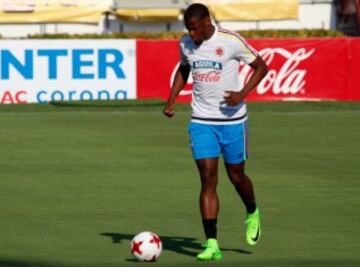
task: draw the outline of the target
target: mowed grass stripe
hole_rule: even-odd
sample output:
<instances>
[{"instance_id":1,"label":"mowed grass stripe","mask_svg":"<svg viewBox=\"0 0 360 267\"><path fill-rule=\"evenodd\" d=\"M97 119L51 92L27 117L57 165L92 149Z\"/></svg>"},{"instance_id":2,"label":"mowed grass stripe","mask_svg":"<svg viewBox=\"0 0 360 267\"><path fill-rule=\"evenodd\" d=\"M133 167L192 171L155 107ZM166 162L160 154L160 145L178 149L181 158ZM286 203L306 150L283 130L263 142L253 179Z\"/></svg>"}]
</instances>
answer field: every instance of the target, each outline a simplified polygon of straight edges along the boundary
<instances>
[{"instance_id":1,"label":"mowed grass stripe","mask_svg":"<svg viewBox=\"0 0 360 267\"><path fill-rule=\"evenodd\" d=\"M100 107L49 107L48 111L40 107L8 107L0 110L0 173L1 185L0 189L1 213L0 266L50 267L55 266L137 266L130 255L130 238L139 231L152 230L159 234L164 243L164 250L157 266L200 266L193 256L199 251L203 236L198 208L199 179L188 145L187 127L190 108L186 105L179 105L179 111L171 121L161 115L161 105L135 106L114 108ZM250 157L247 170L254 182L263 220L263 237L258 247L246 246L243 232L244 209L221 167L219 177L219 196L222 204L219 220L219 241L224 251L224 260L220 263L210 263L206 265L238 266L358 266L360 262L357 225L360 219L358 194L360 171L358 162L360 143L358 136L360 129L358 106L353 103L302 103L254 103L249 105L250 115Z\"/></svg>"}]
</instances>

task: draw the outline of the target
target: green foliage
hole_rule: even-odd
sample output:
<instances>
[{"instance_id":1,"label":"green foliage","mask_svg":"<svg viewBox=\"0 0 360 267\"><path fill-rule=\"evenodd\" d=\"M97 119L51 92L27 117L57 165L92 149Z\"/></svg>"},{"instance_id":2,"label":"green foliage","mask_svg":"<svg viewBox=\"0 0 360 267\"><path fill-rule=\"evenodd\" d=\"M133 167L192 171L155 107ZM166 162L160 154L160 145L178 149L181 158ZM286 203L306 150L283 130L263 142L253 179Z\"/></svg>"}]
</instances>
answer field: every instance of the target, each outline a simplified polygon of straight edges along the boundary
<instances>
[{"instance_id":1,"label":"green foliage","mask_svg":"<svg viewBox=\"0 0 360 267\"><path fill-rule=\"evenodd\" d=\"M65 33L57 34L42 34L30 35L26 38L33 39L167 39L177 39L181 38L185 34L182 32L161 32L157 33L153 32L129 32L127 33L96 34L69 34ZM319 29L305 29L301 30L257 30L239 31L240 34L246 38L298 38L321 37L345 37L344 33L336 31L327 30Z\"/></svg>"},{"instance_id":2,"label":"green foliage","mask_svg":"<svg viewBox=\"0 0 360 267\"><path fill-rule=\"evenodd\" d=\"M257 30L239 31L240 34L246 38L300 38L321 37L345 37L344 33L337 31L328 30L320 29L304 29L300 30Z\"/></svg>"},{"instance_id":3,"label":"green foliage","mask_svg":"<svg viewBox=\"0 0 360 267\"><path fill-rule=\"evenodd\" d=\"M184 34L180 32L162 32L158 33L146 32L129 32L127 33L122 33L100 34L69 34L65 33L57 34L44 34L28 35L27 39L178 39Z\"/></svg>"}]
</instances>

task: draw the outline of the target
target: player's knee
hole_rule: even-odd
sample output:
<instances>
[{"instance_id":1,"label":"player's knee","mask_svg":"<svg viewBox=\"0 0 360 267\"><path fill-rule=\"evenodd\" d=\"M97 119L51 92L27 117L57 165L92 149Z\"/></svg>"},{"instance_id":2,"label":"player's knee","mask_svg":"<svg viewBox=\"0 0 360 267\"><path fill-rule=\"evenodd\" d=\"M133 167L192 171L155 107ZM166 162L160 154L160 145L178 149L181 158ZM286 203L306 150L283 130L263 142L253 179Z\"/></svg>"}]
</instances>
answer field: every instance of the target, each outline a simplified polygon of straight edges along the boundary
<instances>
[{"instance_id":1,"label":"player's knee","mask_svg":"<svg viewBox=\"0 0 360 267\"><path fill-rule=\"evenodd\" d=\"M217 180L217 175L216 171L214 171L210 169L205 169L201 171L201 177L202 181L204 181L206 183L212 183Z\"/></svg>"},{"instance_id":2,"label":"player's knee","mask_svg":"<svg viewBox=\"0 0 360 267\"><path fill-rule=\"evenodd\" d=\"M245 182L246 182L247 176L245 174L241 173L235 173L228 175L230 176L230 180L232 183L232 184L236 186L241 184Z\"/></svg>"},{"instance_id":3,"label":"player's knee","mask_svg":"<svg viewBox=\"0 0 360 267\"><path fill-rule=\"evenodd\" d=\"M206 192L210 193L215 192L217 185L217 181L218 181L217 177L217 173L211 171L201 172L201 188L202 192Z\"/></svg>"},{"instance_id":4,"label":"player's knee","mask_svg":"<svg viewBox=\"0 0 360 267\"><path fill-rule=\"evenodd\" d=\"M215 183L202 183L201 188L201 195L204 196L211 196L216 195L217 184Z\"/></svg>"}]
</instances>

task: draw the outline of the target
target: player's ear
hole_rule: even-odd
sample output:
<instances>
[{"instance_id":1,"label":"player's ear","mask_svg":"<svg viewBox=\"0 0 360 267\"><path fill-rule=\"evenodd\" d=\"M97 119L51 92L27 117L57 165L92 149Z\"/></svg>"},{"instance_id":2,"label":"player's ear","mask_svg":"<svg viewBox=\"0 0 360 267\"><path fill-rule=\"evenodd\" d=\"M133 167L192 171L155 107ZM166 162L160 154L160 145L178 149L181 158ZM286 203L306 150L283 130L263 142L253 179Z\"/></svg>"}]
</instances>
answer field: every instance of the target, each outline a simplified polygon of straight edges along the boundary
<instances>
[{"instance_id":1,"label":"player's ear","mask_svg":"<svg viewBox=\"0 0 360 267\"><path fill-rule=\"evenodd\" d=\"M205 19L205 23L207 26L211 25L211 21L210 17L206 17Z\"/></svg>"}]
</instances>

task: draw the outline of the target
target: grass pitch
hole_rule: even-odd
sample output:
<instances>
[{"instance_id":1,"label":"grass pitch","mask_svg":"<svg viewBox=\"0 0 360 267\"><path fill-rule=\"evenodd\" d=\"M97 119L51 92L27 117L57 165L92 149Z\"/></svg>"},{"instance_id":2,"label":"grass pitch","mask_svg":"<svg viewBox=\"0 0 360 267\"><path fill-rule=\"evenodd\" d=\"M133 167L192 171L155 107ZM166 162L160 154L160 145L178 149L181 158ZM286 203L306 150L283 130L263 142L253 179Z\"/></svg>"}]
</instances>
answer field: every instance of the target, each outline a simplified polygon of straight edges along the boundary
<instances>
[{"instance_id":1,"label":"grass pitch","mask_svg":"<svg viewBox=\"0 0 360 267\"><path fill-rule=\"evenodd\" d=\"M218 238L224 254L223 261L206 263L196 262L195 255L199 252L203 237L198 205L199 179L188 144L187 128L190 112L189 105L178 105L175 117L170 120L161 115L163 102L133 102L84 103L48 105L0 106L0 267L96 267L139 266L130 253L130 241L136 233L146 230L154 231L162 238L164 249L157 266L360 266L360 193L360 103L249 103L250 125L250 158L247 164L247 172L253 181L262 213L262 239L258 246L250 247L245 243L244 228L244 208L221 167L218 191L221 203Z\"/></svg>"}]
</instances>

